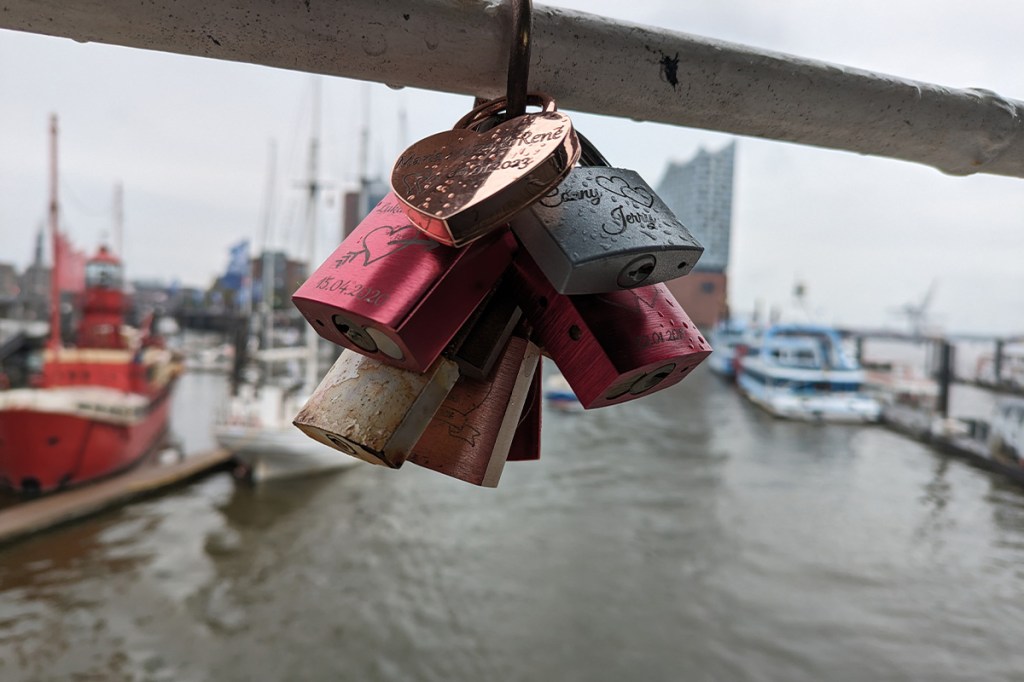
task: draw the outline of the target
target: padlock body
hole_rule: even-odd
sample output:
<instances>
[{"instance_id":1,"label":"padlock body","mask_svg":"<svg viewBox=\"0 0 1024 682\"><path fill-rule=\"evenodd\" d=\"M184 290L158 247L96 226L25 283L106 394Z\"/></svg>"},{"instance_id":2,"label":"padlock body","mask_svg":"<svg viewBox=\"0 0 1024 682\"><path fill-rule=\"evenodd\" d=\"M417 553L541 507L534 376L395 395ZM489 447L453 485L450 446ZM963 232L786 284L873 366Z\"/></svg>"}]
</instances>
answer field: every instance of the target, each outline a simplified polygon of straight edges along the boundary
<instances>
[{"instance_id":1,"label":"padlock body","mask_svg":"<svg viewBox=\"0 0 1024 682\"><path fill-rule=\"evenodd\" d=\"M543 400L543 357L538 359L533 381L526 398L526 403L511 445L507 459L509 461L524 461L539 460L541 455L541 436Z\"/></svg>"},{"instance_id":2,"label":"padlock body","mask_svg":"<svg viewBox=\"0 0 1024 682\"><path fill-rule=\"evenodd\" d=\"M398 367L422 372L431 365L500 278L517 247L511 234L496 232L464 249L450 248L424 236L412 225L394 194L388 194L295 293L291 299L312 327L323 337L339 345Z\"/></svg>"},{"instance_id":3,"label":"padlock body","mask_svg":"<svg viewBox=\"0 0 1024 682\"><path fill-rule=\"evenodd\" d=\"M490 378L483 381L461 376L436 413L409 457L410 462L476 485L487 487L497 486L521 418L539 360L539 348L520 336L513 336L505 346Z\"/></svg>"},{"instance_id":4,"label":"padlock body","mask_svg":"<svg viewBox=\"0 0 1024 682\"><path fill-rule=\"evenodd\" d=\"M679 277L690 272L704 250L690 232L637 173L622 169L580 166L575 168L562 183L513 219L511 229L558 292L565 294L591 294L649 285Z\"/></svg>"},{"instance_id":5,"label":"padlock body","mask_svg":"<svg viewBox=\"0 0 1024 682\"><path fill-rule=\"evenodd\" d=\"M453 356L459 367L460 375L474 379L484 380L488 378L522 317L513 285L507 281L503 281L475 312L466 326L456 337L457 348Z\"/></svg>"},{"instance_id":6,"label":"padlock body","mask_svg":"<svg viewBox=\"0 0 1024 682\"><path fill-rule=\"evenodd\" d=\"M453 361L440 356L423 374L398 368L354 352L344 351L292 422L309 436L339 451L375 464L396 468L401 466L458 379L458 367Z\"/></svg>"},{"instance_id":7,"label":"padlock body","mask_svg":"<svg viewBox=\"0 0 1024 682\"><path fill-rule=\"evenodd\" d=\"M568 296L558 293L524 250L515 258L513 271L520 288L520 304L534 328L535 338L557 365L584 408L590 409L628 401L668 387L682 380L712 351L709 345L663 283L602 294Z\"/></svg>"},{"instance_id":8,"label":"padlock body","mask_svg":"<svg viewBox=\"0 0 1024 682\"><path fill-rule=\"evenodd\" d=\"M397 159L391 175L392 188L406 209L410 220L428 236L448 246L463 246L506 224L511 217L528 206L565 178L579 157L580 146L569 118L558 112L546 111L519 116L485 132L463 129L438 133L414 144Z\"/></svg>"}]
</instances>

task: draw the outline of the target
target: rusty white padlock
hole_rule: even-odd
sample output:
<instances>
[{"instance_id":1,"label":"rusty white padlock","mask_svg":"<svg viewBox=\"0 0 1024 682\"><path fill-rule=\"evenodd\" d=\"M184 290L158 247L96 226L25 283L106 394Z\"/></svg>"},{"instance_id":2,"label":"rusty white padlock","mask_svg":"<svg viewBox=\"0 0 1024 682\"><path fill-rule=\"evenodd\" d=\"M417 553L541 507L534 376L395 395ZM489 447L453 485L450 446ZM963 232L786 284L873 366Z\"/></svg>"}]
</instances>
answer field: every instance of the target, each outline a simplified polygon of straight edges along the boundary
<instances>
[{"instance_id":1,"label":"rusty white padlock","mask_svg":"<svg viewBox=\"0 0 1024 682\"><path fill-rule=\"evenodd\" d=\"M456 362L440 356L423 374L385 364L375 359L350 351L344 351L328 372L292 423L309 436L344 453L375 464L397 469L402 465L459 377Z\"/></svg>"}]
</instances>

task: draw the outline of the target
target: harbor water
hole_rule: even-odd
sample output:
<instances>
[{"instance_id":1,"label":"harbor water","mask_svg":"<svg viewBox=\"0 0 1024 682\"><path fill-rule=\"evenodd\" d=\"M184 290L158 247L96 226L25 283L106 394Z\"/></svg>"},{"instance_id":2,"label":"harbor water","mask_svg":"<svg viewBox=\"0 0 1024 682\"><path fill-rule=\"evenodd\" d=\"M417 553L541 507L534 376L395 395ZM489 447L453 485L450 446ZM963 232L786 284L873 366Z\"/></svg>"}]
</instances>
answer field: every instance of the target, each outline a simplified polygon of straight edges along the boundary
<instances>
[{"instance_id":1,"label":"harbor water","mask_svg":"<svg viewBox=\"0 0 1024 682\"><path fill-rule=\"evenodd\" d=\"M573 415L545 413L542 460L508 464L499 489L485 491L410 465L397 472L367 465L326 476L253 488L221 473L151 499L0 549L0 681L83 680L247 681L252 680L586 680L781 680L1024 680L1024 489L876 426L824 426L774 420L703 369L678 386L634 403ZM190 451L209 446L208 423L226 390L221 376L188 375L176 395L176 433Z\"/></svg>"}]
</instances>

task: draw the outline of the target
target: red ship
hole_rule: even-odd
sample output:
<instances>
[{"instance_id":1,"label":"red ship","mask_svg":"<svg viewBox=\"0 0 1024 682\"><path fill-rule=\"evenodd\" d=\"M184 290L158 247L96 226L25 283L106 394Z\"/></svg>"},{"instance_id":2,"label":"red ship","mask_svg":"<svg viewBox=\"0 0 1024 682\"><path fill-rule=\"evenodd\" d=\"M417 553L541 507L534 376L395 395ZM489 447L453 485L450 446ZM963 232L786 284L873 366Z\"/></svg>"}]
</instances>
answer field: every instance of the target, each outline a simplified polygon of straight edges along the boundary
<instances>
[{"instance_id":1,"label":"red ship","mask_svg":"<svg viewBox=\"0 0 1024 682\"><path fill-rule=\"evenodd\" d=\"M68 255L67 243L57 228L56 175L56 119L52 121L52 158L50 219L54 245L54 265L51 283L51 331L42 370L33 387L0 391L0 485L24 493L50 492L101 478L132 467L153 450L167 429L171 393L182 366L179 358L146 330L137 330L124 326L125 297L121 262L105 247L85 263L83 312L72 347L62 344L60 329L60 289L70 264L60 258Z\"/></svg>"}]
</instances>

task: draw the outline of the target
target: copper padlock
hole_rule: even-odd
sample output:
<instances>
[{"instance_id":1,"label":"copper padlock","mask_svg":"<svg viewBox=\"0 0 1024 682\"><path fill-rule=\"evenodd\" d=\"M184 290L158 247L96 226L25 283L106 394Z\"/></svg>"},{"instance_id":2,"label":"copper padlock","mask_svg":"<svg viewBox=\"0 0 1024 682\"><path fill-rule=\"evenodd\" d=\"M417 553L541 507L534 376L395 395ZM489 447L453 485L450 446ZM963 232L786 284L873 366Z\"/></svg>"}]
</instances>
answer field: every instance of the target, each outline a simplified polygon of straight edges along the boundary
<instances>
[{"instance_id":1,"label":"copper padlock","mask_svg":"<svg viewBox=\"0 0 1024 682\"><path fill-rule=\"evenodd\" d=\"M412 145L397 160L391 173L391 186L406 208L411 221L432 238L450 246L463 246L508 222L511 217L541 197L565 177L579 158L580 146L569 117L556 111L554 100L545 95L535 94L528 97L529 104L543 107L542 111L517 116L483 132L474 129L502 111L508 105L505 97L489 101L473 109L457 123L453 130L435 134Z\"/></svg>"},{"instance_id":2,"label":"copper padlock","mask_svg":"<svg viewBox=\"0 0 1024 682\"><path fill-rule=\"evenodd\" d=\"M539 348L522 336L513 336L505 346L490 378L483 380L461 377L445 399L409 456L410 462L476 485L487 487L497 486L520 422L524 407L533 382L539 358Z\"/></svg>"},{"instance_id":3,"label":"copper padlock","mask_svg":"<svg viewBox=\"0 0 1024 682\"><path fill-rule=\"evenodd\" d=\"M663 283L602 294L568 296L558 293L524 250L514 260L512 271L519 288L519 300L540 344L557 365L584 408L594 408L628 401L668 387L680 381L711 353L712 349Z\"/></svg>"},{"instance_id":4,"label":"copper padlock","mask_svg":"<svg viewBox=\"0 0 1024 682\"><path fill-rule=\"evenodd\" d=\"M638 173L612 167L584 135L578 135L582 146L581 165L574 168L565 180L539 200L513 218L510 228L558 292L565 294L601 293L666 281L690 273L704 249Z\"/></svg>"},{"instance_id":5,"label":"copper padlock","mask_svg":"<svg viewBox=\"0 0 1024 682\"><path fill-rule=\"evenodd\" d=\"M462 250L448 247L426 237L412 225L394 195L389 193L293 295L293 302L313 328L329 341L395 366L421 372L432 364L499 280L517 247L514 237L506 233L494 233Z\"/></svg>"},{"instance_id":6,"label":"copper padlock","mask_svg":"<svg viewBox=\"0 0 1024 682\"><path fill-rule=\"evenodd\" d=\"M388 365L354 352L344 350L293 421L294 425L311 437L342 452L374 464L397 468L402 465L458 379L458 368L454 361L441 356L422 374Z\"/></svg>"}]
</instances>

